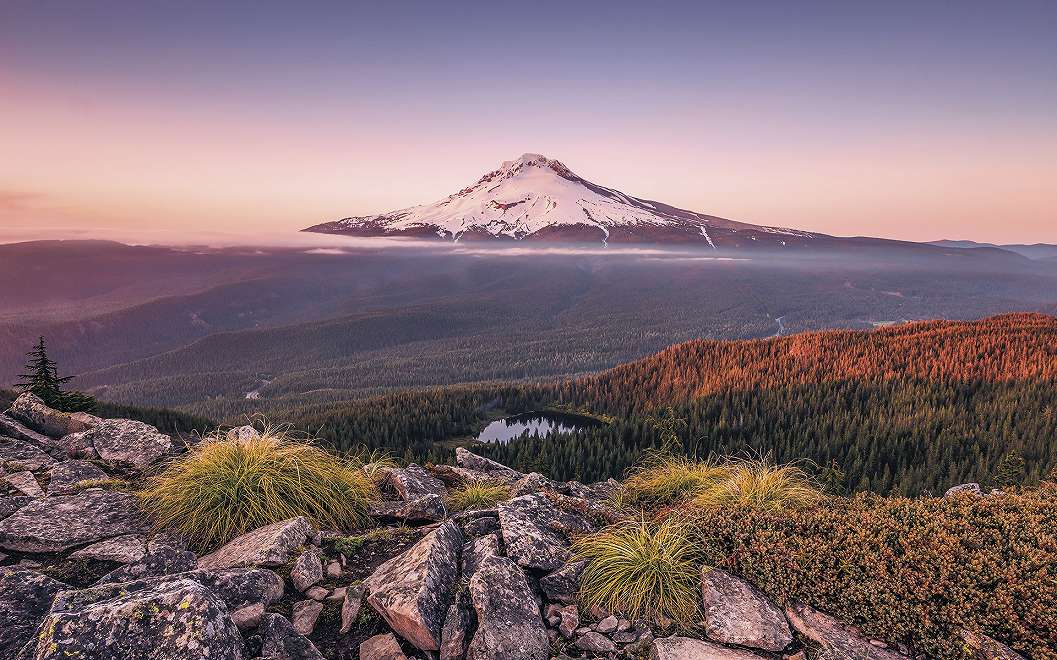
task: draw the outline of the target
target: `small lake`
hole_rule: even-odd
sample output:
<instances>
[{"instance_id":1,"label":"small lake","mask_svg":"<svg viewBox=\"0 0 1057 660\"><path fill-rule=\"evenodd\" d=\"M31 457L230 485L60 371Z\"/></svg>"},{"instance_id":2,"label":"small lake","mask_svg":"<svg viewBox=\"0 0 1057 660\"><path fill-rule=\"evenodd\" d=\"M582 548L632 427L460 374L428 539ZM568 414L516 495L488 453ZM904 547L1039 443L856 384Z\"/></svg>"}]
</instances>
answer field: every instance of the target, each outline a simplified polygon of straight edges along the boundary
<instances>
[{"instance_id":1,"label":"small lake","mask_svg":"<svg viewBox=\"0 0 1057 660\"><path fill-rule=\"evenodd\" d=\"M524 435L542 437L554 434L572 433L585 428L601 426L602 422L594 418L580 415L552 412L528 412L493 421L480 432L475 441L485 443L507 443Z\"/></svg>"}]
</instances>

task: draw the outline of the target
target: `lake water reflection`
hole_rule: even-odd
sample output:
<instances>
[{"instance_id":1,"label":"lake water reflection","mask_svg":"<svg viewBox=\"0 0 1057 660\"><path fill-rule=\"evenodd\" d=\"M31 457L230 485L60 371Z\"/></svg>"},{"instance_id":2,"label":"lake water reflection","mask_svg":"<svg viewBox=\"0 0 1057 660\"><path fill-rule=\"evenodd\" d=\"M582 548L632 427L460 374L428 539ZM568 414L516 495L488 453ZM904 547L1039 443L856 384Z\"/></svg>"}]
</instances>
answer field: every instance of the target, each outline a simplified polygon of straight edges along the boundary
<instances>
[{"instance_id":1,"label":"lake water reflection","mask_svg":"<svg viewBox=\"0 0 1057 660\"><path fill-rule=\"evenodd\" d=\"M589 417L562 413L546 412L528 412L494 421L484 428L476 439L477 442L490 443L506 443L524 435L542 437L553 434L571 433L592 426L601 425L599 421Z\"/></svg>"}]
</instances>

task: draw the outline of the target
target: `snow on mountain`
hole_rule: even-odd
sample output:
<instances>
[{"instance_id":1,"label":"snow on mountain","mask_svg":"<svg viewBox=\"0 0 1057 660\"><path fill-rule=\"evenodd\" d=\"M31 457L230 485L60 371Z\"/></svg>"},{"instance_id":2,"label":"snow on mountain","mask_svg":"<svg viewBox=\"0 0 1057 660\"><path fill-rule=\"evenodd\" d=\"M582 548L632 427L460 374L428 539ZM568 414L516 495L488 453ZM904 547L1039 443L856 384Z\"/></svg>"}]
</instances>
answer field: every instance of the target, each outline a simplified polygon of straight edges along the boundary
<instances>
[{"instance_id":1,"label":"snow on mountain","mask_svg":"<svg viewBox=\"0 0 1057 660\"><path fill-rule=\"evenodd\" d=\"M362 236L404 236L458 241L492 239L530 240L602 243L697 243L717 249L721 247L777 247L804 243L822 235L782 228L751 225L681 209L657 202L637 198L583 179L560 162L538 154L526 153L516 160L503 162L499 168L485 175L473 185L437 202L377 215L350 217L310 227L304 231Z\"/></svg>"}]
</instances>

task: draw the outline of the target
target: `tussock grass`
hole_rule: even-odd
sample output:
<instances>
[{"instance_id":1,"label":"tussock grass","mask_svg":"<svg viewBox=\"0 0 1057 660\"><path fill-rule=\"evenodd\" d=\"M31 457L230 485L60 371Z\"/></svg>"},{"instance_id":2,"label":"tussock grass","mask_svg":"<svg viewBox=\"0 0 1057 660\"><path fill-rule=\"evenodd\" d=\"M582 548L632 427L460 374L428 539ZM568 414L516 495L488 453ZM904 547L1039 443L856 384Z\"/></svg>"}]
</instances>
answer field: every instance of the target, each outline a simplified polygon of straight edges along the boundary
<instances>
[{"instance_id":1,"label":"tussock grass","mask_svg":"<svg viewBox=\"0 0 1057 660\"><path fill-rule=\"evenodd\" d=\"M510 487L502 482L482 481L472 481L463 484L450 492L447 501L447 508L452 511L461 511L473 509L490 508L496 504L510 498Z\"/></svg>"},{"instance_id":2,"label":"tussock grass","mask_svg":"<svg viewBox=\"0 0 1057 660\"><path fill-rule=\"evenodd\" d=\"M798 508L816 503L822 498L822 494L811 476L796 465L773 465L761 459L738 459L727 462L727 476L706 485L698 491L692 501L692 506L699 509L739 508L744 507L766 511L775 511Z\"/></svg>"},{"instance_id":3,"label":"tussock grass","mask_svg":"<svg viewBox=\"0 0 1057 660\"><path fill-rule=\"evenodd\" d=\"M376 487L363 469L363 462L353 457L339 457L307 442L291 440L283 431L268 428L261 437L241 441L218 435L206 438L188 452L172 461L139 492L141 502L159 527L175 529L202 550L217 546L243 533L271 523L297 516L304 516L323 528L352 529L366 521L369 502L376 497Z\"/></svg>"},{"instance_id":4,"label":"tussock grass","mask_svg":"<svg viewBox=\"0 0 1057 660\"><path fill-rule=\"evenodd\" d=\"M578 539L572 546L575 557L588 561L580 581L580 598L586 606L597 605L612 612L619 612L633 619L647 618L656 620L664 617L688 626L699 612L700 556L699 545L688 528L670 519L654 523L640 519L617 524Z\"/></svg>"},{"instance_id":5,"label":"tussock grass","mask_svg":"<svg viewBox=\"0 0 1057 660\"><path fill-rule=\"evenodd\" d=\"M648 508L665 506L679 502L695 495L711 484L726 477L730 471L727 466L715 460L697 461L665 454L650 454L641 465L632 470L625 480L622 488L617 495L617 504L621 506L642 506Z\"/></svg>"}]
</instances>

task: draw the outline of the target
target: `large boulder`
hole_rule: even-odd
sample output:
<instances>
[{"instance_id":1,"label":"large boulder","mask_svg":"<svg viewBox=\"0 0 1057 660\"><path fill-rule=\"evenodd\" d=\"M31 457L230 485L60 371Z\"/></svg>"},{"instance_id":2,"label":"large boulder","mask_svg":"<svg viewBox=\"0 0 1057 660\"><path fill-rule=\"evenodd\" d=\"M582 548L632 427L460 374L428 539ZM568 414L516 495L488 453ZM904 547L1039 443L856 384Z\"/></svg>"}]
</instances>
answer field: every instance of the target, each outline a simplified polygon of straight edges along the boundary
<instances>
[{"instance_id":1,"label":"large boulder","mask_svg":"<svg viewBox=\"0 0 1057 660\"><path fill-rule=\"evenodd\" d=\"M145 532L148 526L146 518L137 506L136 498L132 494L90 489L75 495L66 495L42 498L22 507L0 522L0 548L22 552L59 552L75 547L118 536Z\"/></svg>"},{"instance_id":2,"label":"large boulder","mask_svg":"<svg viewBox=\"0 0 1057 660\"><path fill-rule=\"evenodd\" d=\"M100 458L109 463L138 466L142 467L151 464L169 453L172 449L172 440L170 436L160 433L157 428L139 421L124 419L106 419L97 424L91 429L81 432L80 441L91 445ZM68 436L64 441L70 443Z\"/></svg>"},{"instance_id":3,"label":"large boulder","mask_svg":"<svg viewBox=\"0 0 1057 660\"><path fill-rule=\"evenodd\" d=\"M229 619L226 606L219 596L195 579L185 576L176 576L170 579L131 582L59 593L41 627L35 656L35 660L55 660L71 658L90 658L101 660L239 660L244 656L243 640L235 625Z\"/></svg>"},{"instance_id":4,"label":"large boulder","mask_svg":"<svg viewBox=\"0 0 1057 660\"><path fill-rule=\"evenodd\" d=\"M492 556L485 559L469 582L470 597L479 623L467 650L466 660L546 660L550 655L550 644L535 595L520 567L508 558Z\"/></svg>"},{"instance_id":5,"label":"large boulder","mask_svg":"<svg viewBox=\"0 0 1057 660\"><path fill-rule=\"evenodd\" d=\"M15 658L19 650L33 637L40 622L48 612L56 594L67 587L63 584L34 571L0 568L0 658Z\"/></svg>"},{"instance_id":6,"label":"large boulder","mask_svg":"<svg viewBox=\"0 0 1057 660\"><path fill-rule=\"evenodd\" d=\"M435 494L429 494L409 501L378 502L370 506L369 515L380 521L431 522L443 520L447 514L446 507L442 498Z\"/></svg>"},{"instance_id":7,"label":"large boulder","mask_svg":"<svg viewBox=\"0 0 1057 660\"><path fill-rule=\"evenodd\" d=\"M0 436L0 467L7 466L7 471L15 471L16 469L37 471L56 462L51 456L32 444L22 440Z\"/></svg>"},{"instance_id":8,"label":"large boulder","mask_svg":"<svg viewBox=\"0 0 1057 660\"><path fill-rule=\"evenodd\" d=\"M650 648L650 660L766 660L769 656L756 653L748 650L728 648L708 641L678 636L655 639ZM859 656L848 656L857 658Z\"/></svg>"},{"instance_id":9,"label":"large boulder","mask_svg":"<svg viewBox=\"0 0 1057 660\"><path fill-rule=\"evenodd\" d=\"M424 468L413 463L404 468L391 470L387 479L401 499L408 502L427 495L435 495L442 498L448 494L443 483Z\"/></svg>"},{"instance_id":10,"label":"large boulder","mask_svg":"<svg viewBox=\"0 0 1057 660\"><path fill-rule=\"evenodd\" d=\"M48 495L55 495L70 494L78 492L77 484L82 482L102 480L109 477L102 469L91 463L81 460L67 460L52 465L49 471L49 480L47 489Z\"/></svg>"},{"instance_id":11,"label":"large boulder","mask_svg":"<svg viewBox=\"0 0 1057 660\"><path fill-rule=\"evenodd\" d=\"M407 660L407 656L403 653L398 641L392 633L383 633L364 640L359 647L359 656L360 660Z\"/></svg>"},{"instance_id":12,"label":"large boulder","mask_svg":"<svg viewBox=\"0 0 1057 660\"><path fill-rule=\"evenodd\" d=\"M262 568L238 568L206 573L207 584L222 597L231 611L255 604L271 605L282 598L284 591L284 581L279 575L270 570Z\"/></svg>"},{"instance_id":13,"label":"large boulder","mask_svg":"<svg viewBox=\"0 0 1057 660\"><path fill-rule=\"evenodd\" d=\"M421 650L436 651L440 648L441 633L454 585L459 577L459 554L464 538L455 522L448 521L426 536L408 550L382 564L364 581L368 604L382 616L393 630Z\"/></svg>"},{"instance_id":14,"label":"large boulder","mask_svg":"<svg viewBox=\"0 0 1057 660\"><path fill-rule=\"evenodd\" d=\"M456 450L456 460L457 466L474 474L475 478L480 479L480 475L486 475L487 478L512 484L520 480L525 475L490 459L475 454L459 446Z\"/></svg>"},{"instance_id":15,"label":"large boulder","mask_svg":"<svg viewBox=\"0 0 1057 660\"><path fill-rule=\"evenodd\" d=\"M855 629L830 616L818 611L806 604L793 602L786 607L785 613L792 626L803 636L821 646L826 653L835 657L846 657L864 660L902 660L903 656L893 651L875 646Z\"/></svg>"},{"instance_id":16,"label":"large boulder","mask_svg":"<svg viewBox=\"0 0 1057 660\"><path fill-rule=\"evenodd\" d=\"M29 427L33 430L56 439L72 433L86 431L103 421L99 418L84 412L69 413L56 410L49 407L37 396L28 392L20 395L11 405L6 414Z\"/></svg>"},{"instance_id":17,"label":"large boulder","mask_svg":"<svg viewBox=\"0 0 1057 660\"><path fill-rule=\"evenodd\" d=\"M469 541L463 545L461 564L461 576L463 581L469 580L487 557L501 555L498 534L490 534Z\"/></svg>"},{"instance_id":18,"label":"large boulder","mask_svg":"<svg viewBox=\"0 0 1057 660\"><path fill-rule=\"evenodd\" d=\"M518 497L498 505L499 518L503 539L508 555L522 567L537 570L552 571L561 567L570 557L568 548L571 535L592 531L592 526L583 516L560 509L553 505L543 494L533 494Z\"/></svg>"},{"instance_id":19,"label":"large boulder","mask_svg":"<svg viewBox=\"0 0 1057 660\"><path fill-rule=\"evenodd\" d=\"M55 447L53 440L46 436L31 429L12 417L6 414L0 413L0 436L4 436L28 442L46 451L52 451Z\"/></svg>"},{"instance_id":20,"label":"large boulder","mask_svg":"<svg viewBox=\"0 0 1057 660\"><path fill-rule=\"evenodd\" d=\"M199 567L206 570L220 570L229 568L258 566L271 567L281 566L289 562L293 555L314 532L313 526L303 517L296 517L268 525L239 536L212 553L202 557L198 563Z\"/></svg>"},{"instance_id":21,"label":"large boulder","mask_svg":"<svg viewBox=\"0 0 1057 660\"><path fill-rule=\"evenodd\" d=\"M953 497L959 495L983 496L983 492L979 484L974 482L953 486L946 491L942 497Z\"/></svg>"},{"instance_id":22,"label":"large boulder","mask_svg":"<svg viewBox=\"0 0 1057 660\"><path fill-rule=\"evenodd\" d=\"M261 618L258 628L258 633L262 639L261 657L277 660L323 660L323 656L309 639L296 631L290 621L281 615L277 614L266 613Z\"/></svg>"},{"instance_id":23,"label":"large boulder","mask_svg":"<svg viewBox=\"0 0 1057 660\"><path fill-rule=\"evenodd\" d=\"M724 643L775 652L781 651L791 643L793 638L784 614L781 610L753 585L723 570L702 567L701 586L704 617L702 624L707 638Z\"/></svg>"}]
</instances>

